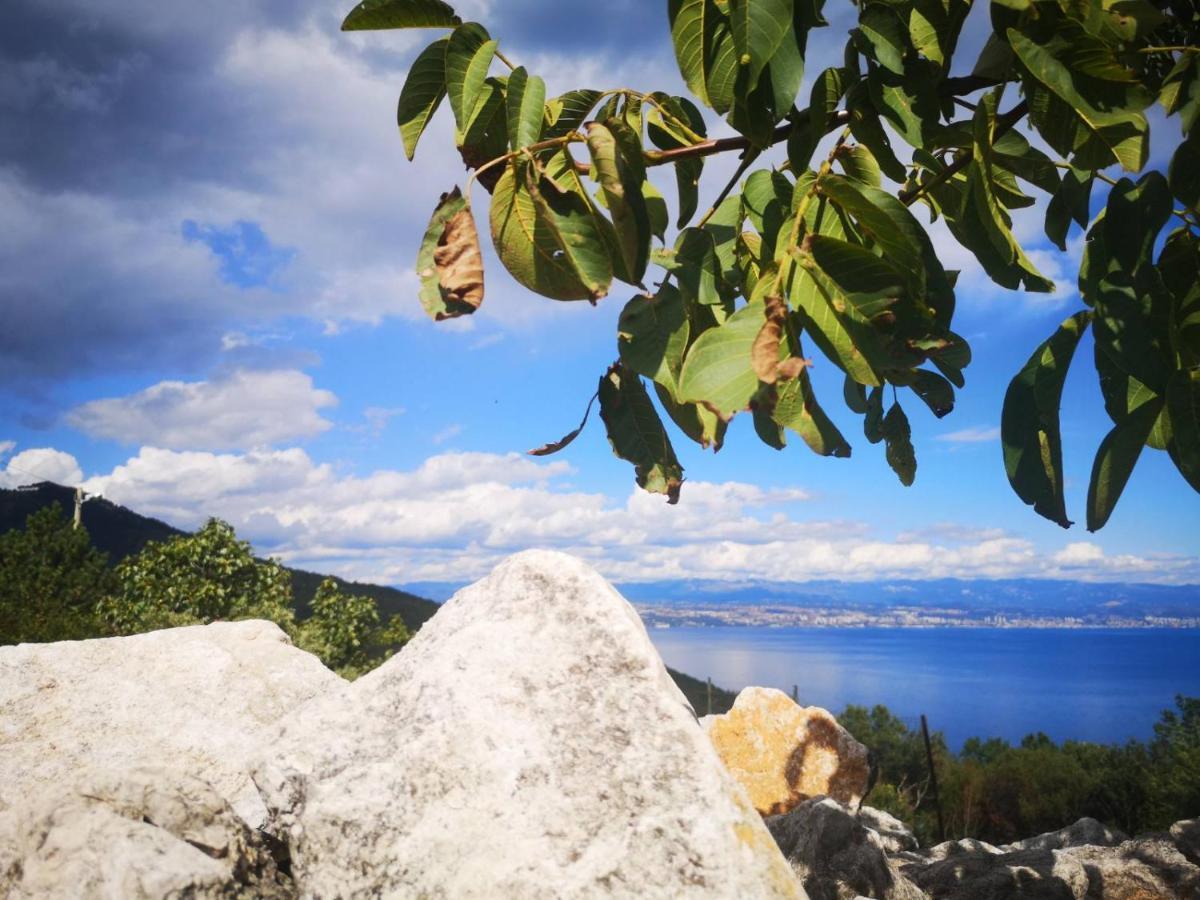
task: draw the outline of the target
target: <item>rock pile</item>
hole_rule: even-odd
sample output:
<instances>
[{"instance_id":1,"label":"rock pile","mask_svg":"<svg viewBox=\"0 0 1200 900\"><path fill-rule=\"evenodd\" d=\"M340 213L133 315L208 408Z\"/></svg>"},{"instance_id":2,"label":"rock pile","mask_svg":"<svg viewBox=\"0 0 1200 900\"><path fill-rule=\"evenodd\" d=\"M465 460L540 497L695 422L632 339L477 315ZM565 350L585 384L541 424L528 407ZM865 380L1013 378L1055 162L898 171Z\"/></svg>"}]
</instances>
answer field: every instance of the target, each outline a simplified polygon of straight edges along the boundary
<instances>
[{"instance_id":1,"label":"rock pile","mask_svg":"<svg viewBox=\"0 0 1200 900\"><path fill-rule=\"evenodd\" d=\"M0 648L0 898L447 898L802 898L1139 900L1200 897L1200 822L1178 822L1169 832L1131 840L1090 820L1004 848L963 840L921 850L912 834L888 814L859 806L867 787L867 753L825 710L800 708L777 690L747 689L729 714L699 722L666 671L633 608L587 565L559 553L531 552L515 556L446 604L399 655L351 685L325 669L268 622L227 623L82 643Z\"/></svg>"}]
</instances>

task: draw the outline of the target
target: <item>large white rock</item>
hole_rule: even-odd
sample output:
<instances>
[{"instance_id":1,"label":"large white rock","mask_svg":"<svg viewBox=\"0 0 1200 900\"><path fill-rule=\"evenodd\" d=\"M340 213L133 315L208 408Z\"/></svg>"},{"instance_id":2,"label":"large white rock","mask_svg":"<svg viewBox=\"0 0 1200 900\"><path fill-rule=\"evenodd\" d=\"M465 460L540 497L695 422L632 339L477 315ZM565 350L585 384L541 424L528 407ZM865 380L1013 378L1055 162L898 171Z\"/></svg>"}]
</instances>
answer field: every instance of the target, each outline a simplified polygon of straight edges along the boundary
<instances>
[{"instance_id":1,"label":"large white rock","mask_svg":"<svg viewBox=\"0 0 1200 900\"><path fill-rule=\"evenodd\" d=\"M229 900L233 898L281 900L294 896L290 879L279 870L265 836L248 827L209 785L160 768L119 771L82 770L65 782L29 794L0 814L0 897L16 900L77 900L81 898L120 898L124 900L157 900L188 897L192 900Z\"/></svg>"},{"instance_id":2,"label":"large white rock","mask_svg":"<svg viewBox=\"0 0 1200 900\"><path fill-rule=\"evenodd\" d=\"M270 622L246 621L166 630L136 636L76 642L0 647L0 811L31 793L70 778L81 767L122 772L138 766L157 766L209 782L251 827L262 823L266 811L249 776L249 761L261 758L266 742L278 732L281 719L317 695L346 684L311 655L293 647L279 627Z\"/></svg>"},{"instance_id":3,"label":"large white rock","mask_svg":"<svg viewBox=\"0 0 1200 900\"><path fill-rule=\"evenodd\" d=\"M471 898L692 897L736 898L803 897L804 893L748 799L721 765L686 701L672 682L634 609L589 566L563 554L533 551L509 558L484 580L456 594L397 657L350 686L344 697L317 699L287 725L275 760L266 760L256 777L274 813L273 825L290 843L293 872L301 896Z\"/></svg>"}]
</instances>

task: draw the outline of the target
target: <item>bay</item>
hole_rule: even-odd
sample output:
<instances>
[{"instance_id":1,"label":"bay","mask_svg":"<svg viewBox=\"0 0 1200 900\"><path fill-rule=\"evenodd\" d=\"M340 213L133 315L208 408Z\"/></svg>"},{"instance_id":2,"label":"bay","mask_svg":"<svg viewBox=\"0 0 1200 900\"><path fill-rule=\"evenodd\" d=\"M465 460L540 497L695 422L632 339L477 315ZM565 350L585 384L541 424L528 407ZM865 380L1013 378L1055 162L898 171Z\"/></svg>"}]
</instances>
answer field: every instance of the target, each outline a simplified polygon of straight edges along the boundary
<instances>
[{"instance_id":1,"label":"bay","mask_svg":"<svg viewBox=\"0 0 1200 900\"><path fill-rule=\"evenodd\" d=\"M839 712L848 704L871 706L882 703L912 727L919 727L919 715L926 714L932 731L942 731L955 751L967 737L999 737L1014 742L1039 730L1058 742L1071 739L1107 743L1149 739L1163 710L1173 707L1175 694L1200 696L1200 630L1164 629L868 628L854 629L735 626L691 627L651 628L651 638L669 667L735 691L747 685L771 686L789 692L797 685L800 702Z\"/></svg>"}]
</instances>

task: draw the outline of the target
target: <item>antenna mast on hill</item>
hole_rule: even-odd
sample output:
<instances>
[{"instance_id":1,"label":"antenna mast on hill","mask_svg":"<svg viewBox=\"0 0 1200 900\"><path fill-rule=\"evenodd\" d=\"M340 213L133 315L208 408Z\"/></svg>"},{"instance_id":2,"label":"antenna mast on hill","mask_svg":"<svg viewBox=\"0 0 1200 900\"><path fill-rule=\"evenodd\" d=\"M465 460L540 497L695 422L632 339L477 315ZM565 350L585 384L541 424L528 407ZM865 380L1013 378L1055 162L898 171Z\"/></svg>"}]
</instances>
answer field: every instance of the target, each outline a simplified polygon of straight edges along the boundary
<instances>
[{"instance_id":1,"label":"antenna mast on hill","mask_svg":"<svg viewBox=\"0 0 1200 900\"><path fill-rule=\"evenodd\" d=\"M84 490L80 487L76 487L74 497L74 506L73 529L78 530L81 525L81 521L82 505L84 497Z\"/></svg>"}]
</instances>

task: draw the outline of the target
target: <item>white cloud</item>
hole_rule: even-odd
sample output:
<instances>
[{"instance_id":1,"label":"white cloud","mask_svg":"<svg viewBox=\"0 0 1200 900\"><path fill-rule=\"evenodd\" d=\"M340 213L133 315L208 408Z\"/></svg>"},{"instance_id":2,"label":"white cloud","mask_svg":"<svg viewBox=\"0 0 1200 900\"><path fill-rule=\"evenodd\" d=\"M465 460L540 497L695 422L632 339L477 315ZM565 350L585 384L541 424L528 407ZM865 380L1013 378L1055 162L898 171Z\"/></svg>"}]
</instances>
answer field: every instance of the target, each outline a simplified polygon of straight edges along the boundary
<instances>
[{"instance_id":1,"label":"white cloud","mask_svg":"<svg viewBox=\"0 0 1200 900\"><path fill-rule=\"evenodd\" d=\"M1075 542L1069 544L1053 556L1054 562L1064 567L1087 566L1104 560L1105 556L1103 549L1094 543L1086 542Z\"/></svg>"},{"instance_id":2,"label":"white cloud","mask_svg":"<svg viewBox=\"0 0 1200 900\"><path fill-rule=\"evenodd\" d=\"M442 445L452 440L463 432L464 426L456 423L445 427L431 436L430 441L436 446Z\"/></svg>"},{"instance_id":3,"label":"white cloud","mask_svg":"<svg viewBox=\"0 0 1200 900\"><path fill-rule=\"evenodd\" d=\"M960 444L967 443L974 443L991 442L999 439L1001 430L997 427L979 426L974 426L963 429L938 435L934 438L939 441Z\"/></svg>"},{"instance_id":4,"label":"white cloud","mask_svg":"<svg viewBox=\"0 0 1200 900\"><path fill-rule=\"evenodd\" d=\"M730 582L749 580L788 582L827 578L857 581L893 578L976 577L1049 577L1176 582L1200 580L1200 561L1193 557L1106 556L1103 551L1069 547L1057 553L1021 536L948 524L927 532L889 535L862 521L810 521L802 510L808 495L798 488L772 489L741 483L688 482L677 507L636 489L623 501L572 487L570 466L513 454L447 453L431 457L414 469L353 475L314 461L301 449L224 454L145 449L109 474L90 478L84 487L136 510L190 528L212 515L223 517L263 550L301 567L387 584L426 580L464 581L480 576L505 555L529 547L552 547L580 555L615 580L709 579Z\"/></svg>"},{"instance_id":5,"label":"white cloud","mask_svg":"<svg viewBox=\"0 0 1200 900\"><path fill-rule=\"evenodd\" d=\"M45 481L76 487L83 479L83 474L75 457L67 453L51 448L31 448L13 456L8 461L4 470L0 472L0 486L8 488ZM8 452L16 445L12 442L6 440L4 452Z\"/></svg>"},{"instance_id":6,"label":"white cloud","mask_svg":"<svg viewBox=\"0 0 1200 900\"><path fill-rule=\"evenodd\" d=\"M309 375L295 370L236 371L213 380L197 382L163 381L128 397L99 399L83 404L67 413L67 423L91 436L131 444L139 444L178 449L244 449L315 436L332 426L318 411L338 403L333 393L315 388Z\"/></svg>"}]
</instances>

